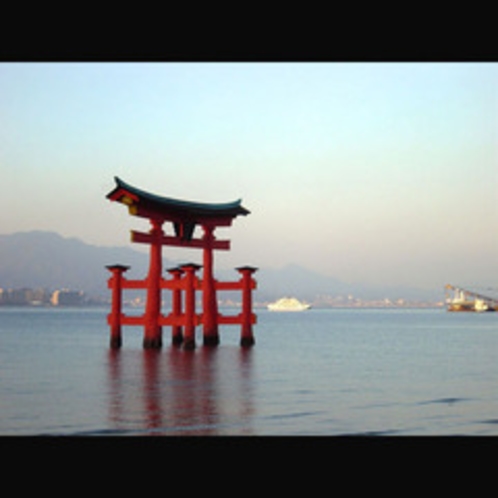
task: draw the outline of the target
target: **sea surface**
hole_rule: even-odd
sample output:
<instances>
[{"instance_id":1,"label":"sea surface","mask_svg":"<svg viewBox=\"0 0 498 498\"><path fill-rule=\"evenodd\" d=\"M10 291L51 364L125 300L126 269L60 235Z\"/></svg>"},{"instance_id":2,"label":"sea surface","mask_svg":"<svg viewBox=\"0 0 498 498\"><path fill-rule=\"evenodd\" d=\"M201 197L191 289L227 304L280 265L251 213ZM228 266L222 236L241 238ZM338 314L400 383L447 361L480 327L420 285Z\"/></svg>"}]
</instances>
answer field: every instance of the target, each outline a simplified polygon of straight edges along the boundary
<instances>
[{"instance_id":1,"label":"sea surface","mask_svg":"<svg viewBox=\"0 0 498 498\"><path fill-rule=\"evenodd\" d=\"M142 331L141 327L123 327L123 349L111 352L105 309L0 308L0 435L155 435L159 436L208 435L498 435L498 313L449 313L443 310L361 309L312 310L300 313L277 313L257 309L258 323L254 329L257 344L249 350L239 348L239 326L220 327L221 345L214 349L202 348L201 331L198 327L198 348L192 352L169 346L169 328L162 330L165 345L161 351L146 351L141 348Z\"/></svg>"}]
</instances>

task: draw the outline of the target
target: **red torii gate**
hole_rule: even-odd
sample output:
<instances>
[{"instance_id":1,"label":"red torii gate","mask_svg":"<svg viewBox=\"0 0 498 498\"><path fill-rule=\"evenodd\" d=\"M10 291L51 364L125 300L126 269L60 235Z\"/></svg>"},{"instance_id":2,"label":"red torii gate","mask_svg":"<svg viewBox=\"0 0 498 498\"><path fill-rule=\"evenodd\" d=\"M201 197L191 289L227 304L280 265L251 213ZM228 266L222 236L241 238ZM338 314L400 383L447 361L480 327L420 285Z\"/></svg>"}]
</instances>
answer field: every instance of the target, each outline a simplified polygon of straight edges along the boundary
<instances>
[{"instance_id":1,"label":"red torii gate","mask_svg":"<svg viewBox=\"0 0 498 498\"><path fill-rule=\"evenodd\" d=\"M130 267L119 265L106 266L112 275L107 284L112 291L112 305L108 320L111 330L111 348L121 348L121 325L144 325L143 348L160 348L162 344L162 326L172 326L172 344L183 344L186 349L195 349L195 326L203 324L203 343L207 346L215 346L219 344L218 324L241 324L241 346L252 346L255 342L252 329L257 317L252 313L252 290L256 288L256 282L251 275L258 269L247 266L237 268L242 278L236 282L218 282L213 275L213 249L230 250L230 240L216 240L214 230L219 226L230 226L236 216L250 214L241 204L240 200L230 203L212 204L184 201L155 195L132 186L115 177L116 187L107 195L108 199L127 205L130 215L148 218L152 226L149 233L131 231L131 242L150 244L150 263L147 277L143 280L126 280L123 275ZM192 263L167 270L172 279L162 279L162 245L203 249L203 273L202 280L197 279L196 272L201 266ZM145 314L141 316L125 316L122 312L122 289L147 289ZM240 315L224 316L218 312L216 290L242 290L242 309ZM172 309L168 315L161 315L161 289L172 290ZM202 292L202 314L195 314L195 294L198 289ZM173 224L174 235L166 235L162 228L165 221ZM202 226L203 238L192 238L197 225ZM182 311L182 296L186 300Z\"/></svg>"}]
</instances>

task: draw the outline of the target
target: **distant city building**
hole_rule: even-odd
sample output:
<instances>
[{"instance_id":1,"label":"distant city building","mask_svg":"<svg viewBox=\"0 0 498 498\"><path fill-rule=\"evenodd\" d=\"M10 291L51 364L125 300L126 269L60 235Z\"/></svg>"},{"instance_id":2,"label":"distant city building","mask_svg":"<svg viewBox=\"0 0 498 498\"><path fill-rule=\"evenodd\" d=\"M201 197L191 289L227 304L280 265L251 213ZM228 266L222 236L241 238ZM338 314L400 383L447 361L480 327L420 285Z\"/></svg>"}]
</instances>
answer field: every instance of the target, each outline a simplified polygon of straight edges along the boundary
<instances>
[{"instance_id":1,"label":"distant city building","mask_svg":"<svg viewBox=\"0 0 498 498\"><path fill-rule=\"evenodd\" d=\"M34 289L30 288L4 289L0 287L0 305L13 306L60 306L81 305L86 304L87 298L84 292L65 289L52 292L47 289L41 288Z\"/></svg>"},{"instance_id":2,"label":"distant city building","mask_svg":"<svg viewBox=\"0 0 498 498\"><path fill-rule=\"evenodd\" d=\"M42 288L38 288L36 289L26 289L25 295L27 302L27 304L35 306L48 305L50 302L51 292L46 289Z\"/></svg>"},{"instance_id":3,"label":"distant city building","mask_svg":"<svg viewBox=\"0 0 498 498\"><path fill-rule=\"evenodd\" d=\"M0 296L0 304L5 305L14 305L19 306L35 304L41 303L41 300L43 297L39 290L35 290L27 288L23 288L19 289L1 289Z\"/></svg>"},{"instance_id":4,"label":"distant city building","mask_svg":"<svg viewBox=\"0 0 498 498\"><path fill-rule=\"evenodd\" d=\"M84 304L85 300L85 293L82 291L73 291L65 289L54 291L51 298L51 304L55 306L75 306Z\"/></svg>"}]
</instances>

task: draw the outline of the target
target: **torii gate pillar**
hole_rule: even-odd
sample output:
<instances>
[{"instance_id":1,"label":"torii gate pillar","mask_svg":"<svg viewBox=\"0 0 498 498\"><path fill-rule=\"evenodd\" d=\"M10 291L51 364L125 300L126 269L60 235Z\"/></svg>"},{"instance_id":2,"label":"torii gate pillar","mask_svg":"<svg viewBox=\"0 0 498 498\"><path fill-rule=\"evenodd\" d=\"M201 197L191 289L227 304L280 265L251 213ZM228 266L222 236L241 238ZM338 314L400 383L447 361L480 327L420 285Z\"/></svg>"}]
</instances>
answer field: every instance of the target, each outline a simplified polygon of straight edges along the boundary
<instances>
[{"instance_id":1,"label":"torii gate pillar","mask_svg":"<svg viewBox=\"0 0 498 498\"><path fill-rule=\"evenodd\" d=\"M243 347L251 347L256 343L253 335L252 324L254 319L252 311L252 289L254 288L255 284L252 279L252 274L258 269L250 266L238 267L237 270L241 275L242 279L242 301L241 324L241 334L240 345Z\"/></svg>"},{"instance_id":2,"label":"torii gate pillar","mask_svg":"<svg viewBox=\"0 0 498 498\"><path fill-rule=\"evenodd\" d=\"M185 274L185 322L184 333L183 348L187 350L192 350L196 348L195 337L195 329L197 322L197 316L195 310L195 288L196 278L195 273L201 266L191 263L181 266L181 268Z\"/></svg>"},{"instance_id":3,"label":"torii gate pillar","mask_svg":"<svg viewBox=\"0 0 498 498\"><path fill-rule=\"evenodd\" d=\"M215 346L219 344L218 321L217 319L218 311L215 284L213 273L213 258L214 226L206 224L202 226L204 233L203 242L204 240L203 256L203 279L202 283L203 309L203 343L207 346Z\"/></svg>"},{"instance_id":4,"label":"torii gate pillar","mask_svg":"<svg viewBox=\"0 0 498 498\"><path fill-rule=\"evenodd\" d=\"M162 239L163 235L162 226L162 222L151 219L152 228L150 233L151 237L150 250L150 259L149 272L147 278L147 290L145 316L145 325L144 332L143 347L147 349L157 349L162 347L162 328L159 323L159 319L161 311L161 284L162 262Z\"/></svg>"},{"instance_id":5,"label":"torii gate pillar","mask_svg":"<svg viewBox=\"0 0 498 498\"><path fill-rule=\"evenodd\" d=\"M172 315L176 318L181 316L182 310L182 295L180 287L178 285L181 280L181 276L184 271L180 268L172 268L166 271L171 275L172 275L175 285L172 291ZM183 341L183 337L182 326L176 324L172 326L172 344L176 346L180 346Z\"/></svg>"},{"instance_id":6,"label":"torii gate pillar","mask_svg":"<svg viewBox=\"0 0 498 498\"><path fill-rule=\"evenodd\" d=\"M130 267L122 265L110 265L106 268L113 274L109 282L109 286L112 290L112 303L111 312L109 316L109 322L111 330L110 347L113 349L120 349L122 342L121 328L122 308L122 287L123 273L127 271Z\"/></svg>"}]
</instances>

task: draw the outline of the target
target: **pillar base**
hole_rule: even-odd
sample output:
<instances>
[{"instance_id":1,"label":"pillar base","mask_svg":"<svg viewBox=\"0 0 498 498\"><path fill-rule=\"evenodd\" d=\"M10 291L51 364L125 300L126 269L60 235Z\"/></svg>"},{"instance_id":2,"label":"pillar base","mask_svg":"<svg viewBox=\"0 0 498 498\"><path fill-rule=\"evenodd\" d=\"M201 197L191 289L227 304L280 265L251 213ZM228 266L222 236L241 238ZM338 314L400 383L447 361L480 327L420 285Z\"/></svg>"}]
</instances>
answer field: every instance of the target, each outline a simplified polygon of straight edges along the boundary
<instances>
[{"instance_id":1,"label":"pillar base","mask_svg":"<svg viewBox=\"0 0 498 498\"><path fill-rule=\"evenodd\" d=\"M209 336L204 336L203 339L203 345L209 347L215 347L219 345L220 341L219 335L211 335Z\"/></svg>"},{"instance_id":2,"label":"pillar base","mask_svg":"<svg viewBox=\"0 0 498 498\"><path fill-rule=\"evenodd\" d=\"M158 349L162 348L162 340L159 336L159 338L144 338L143 343L143 348L146 349Z\"/></svg>"},{"instance_id":3,"label":"pillar base","mask_svg":"<svg viewBox=\"0 0 498 498\"><path fill-rule=\"evenodd\" d=\"M186 350L194 350L196 347L195 339L191 338L186 338L188 339L184 339L183 345L183 349Z\"/></svg>"},{"instance_id":4,"label":"pillar base","mask_svg":"<svg viewBox=\"0 0 498 498\"><path fill-rule=\"evenodd\" d=\"M240 341L240 346L243 347L251 347L255 344L255 340L254 337L242 337Z\"/></svg>"},{"instance_id":5,"label":"pillar base","mask_svg":"<svg viewBox=\"0 0 498 498\"><path fill-rule=\"evenodd\" d=\"M179 335L172 336L172 345L175 346L180 346L183 342L183 337L180 333Z\"/></svg>"},{"instance_id":6,"label":"pillar base","mask_svg":"<svg viewBox=\"0 0 498 498\"><path fill-rule=\"evenodd\" d=\"M110 348L113 349L120 349L122 345L122 339L119 335L119 337L111 337L110 342Z\"/></svg>"}]
</instances>

